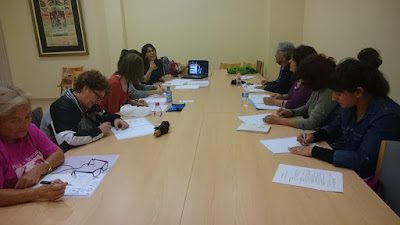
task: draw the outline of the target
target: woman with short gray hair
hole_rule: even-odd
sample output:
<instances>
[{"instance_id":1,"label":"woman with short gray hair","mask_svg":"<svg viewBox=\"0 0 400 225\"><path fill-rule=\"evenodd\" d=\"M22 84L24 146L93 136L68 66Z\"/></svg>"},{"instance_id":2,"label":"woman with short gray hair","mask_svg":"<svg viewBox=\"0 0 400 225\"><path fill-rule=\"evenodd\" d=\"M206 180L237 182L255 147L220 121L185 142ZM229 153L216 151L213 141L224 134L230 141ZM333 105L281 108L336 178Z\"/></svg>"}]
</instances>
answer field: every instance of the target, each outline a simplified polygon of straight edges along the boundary
<instances>
[{"instance_id":1,"label":"woman with short gray hair","mask_svg":"<svg viewBox=\"0 0 400 225\"><path fill-rule=\"evenodd\" d=\"M64 159L63 151L56 145L42 132L31 122L31 107L29 98L24 93L21 89L14 87L0 87L0 206L6 206L26 202L41 200L56 200L63 196L67 184L59 180L52 181L49 185L44 185L37 188L30 188L38 183L42 176L49 173L56 167L63 163Z\"/></svg>"},{"instance_id":2,"label":"woman with short gray hair","mask_svg":"<svg viewBox=\"0 0 400 225\"><path fill-rule=\"evenodd\" d=\"M292 53L295 48L293 44L290 42L280 42L278 45L277 50L275 55L276 63L280 65L281 66L280 71L278 78L274 81L270 81L264 80L261 82L263 86L261 87L265 90L271 92L282 94L287 94L292 84L291 81L292 72L290 70L290 66L289 61L291 57Z\"/></svg>"}]
</instances>

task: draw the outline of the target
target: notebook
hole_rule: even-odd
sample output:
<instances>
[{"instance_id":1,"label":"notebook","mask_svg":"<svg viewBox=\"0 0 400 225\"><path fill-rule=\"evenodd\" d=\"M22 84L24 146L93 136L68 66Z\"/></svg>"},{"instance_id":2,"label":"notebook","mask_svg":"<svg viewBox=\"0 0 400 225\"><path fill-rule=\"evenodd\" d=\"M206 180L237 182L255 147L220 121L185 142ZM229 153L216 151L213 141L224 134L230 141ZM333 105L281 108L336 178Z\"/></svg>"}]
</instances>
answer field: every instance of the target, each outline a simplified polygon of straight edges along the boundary
<instances>
[{"instance_id":1,"label":"notebook","mask_svg":"<svg viewBox=\"0 0 400 225\"><path fill-rule=\"evenodd\" d=\"M260 133L267 133L270 129L270 125L264 124L257 124L243 123L236 129L239 131L244 131Z\"/></svg>"},{"instance_id":2,"label":"notebook","mask_svg":"<svg viewBox=\"0 0 400 225\"><path fill-rule=\"evenodd\" d=\"M188 69L189 73L187 75L181 76L184 78L197 79L201 79L209 76L208 75L209 62L205 60L189 60L188 63Z\"/></svg>"}]
</instances>

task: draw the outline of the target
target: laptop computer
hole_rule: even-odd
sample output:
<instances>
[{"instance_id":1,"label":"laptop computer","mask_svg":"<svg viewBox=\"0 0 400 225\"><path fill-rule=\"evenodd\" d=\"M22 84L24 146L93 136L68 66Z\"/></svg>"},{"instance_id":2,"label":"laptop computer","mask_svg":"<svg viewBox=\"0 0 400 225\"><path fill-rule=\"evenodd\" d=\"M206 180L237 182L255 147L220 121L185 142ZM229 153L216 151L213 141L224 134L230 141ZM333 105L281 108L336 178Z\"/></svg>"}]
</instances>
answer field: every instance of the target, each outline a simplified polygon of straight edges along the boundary
<instances>
[{"instance_id":1,"label":"laptop computer","mask_svg":"<svg viewBox=\"0 0 400 225\"><path fill-rule=\"evenodd\" d=\"M205 60L189 60L188 63L188 74L182 77L185 77L183 78L197 79L201 79L207 77L208 77L208 72L209 62Z\"/></svg>"}]
</instances>

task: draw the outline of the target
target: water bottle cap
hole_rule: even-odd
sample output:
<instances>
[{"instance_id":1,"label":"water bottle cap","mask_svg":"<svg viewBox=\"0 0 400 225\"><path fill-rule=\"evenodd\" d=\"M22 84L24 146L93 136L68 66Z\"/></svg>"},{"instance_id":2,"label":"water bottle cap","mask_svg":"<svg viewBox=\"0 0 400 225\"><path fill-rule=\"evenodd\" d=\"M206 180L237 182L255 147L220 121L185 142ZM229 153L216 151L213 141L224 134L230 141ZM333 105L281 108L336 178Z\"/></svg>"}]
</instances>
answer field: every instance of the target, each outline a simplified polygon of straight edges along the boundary
<instances>
[{"instance_id":1,"label":"water bottle cap","mask_svg":"<svg viewBox=\"0 0 400 225\"><path fill-rule=\"evenodd\" d=\"M237 71L236 74L241 74L241 72L239 71Z\"/></svg>"},{"instance_id":2,"label":"water bottle cap","mask_svg":"<svg viewBox=\"0 0 400 225\"><path fill-rule=\"evenodd\" d=\"M155 106L159 106L160 105L158 101L157 103L156 101Z\"/></svg>"}]
</instances>

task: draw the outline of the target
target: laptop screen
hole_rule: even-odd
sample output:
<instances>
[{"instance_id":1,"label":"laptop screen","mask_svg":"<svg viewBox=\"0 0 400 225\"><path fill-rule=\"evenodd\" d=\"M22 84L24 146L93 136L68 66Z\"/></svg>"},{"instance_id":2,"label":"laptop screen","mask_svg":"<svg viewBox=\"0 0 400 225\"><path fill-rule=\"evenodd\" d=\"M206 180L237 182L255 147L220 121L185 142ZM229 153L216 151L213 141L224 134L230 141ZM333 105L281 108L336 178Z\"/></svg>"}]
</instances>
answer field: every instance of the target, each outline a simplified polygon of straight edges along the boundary
<instances>
[{"instance_id":1,"label":"laptop screen","mask_svg":"<svg viewBox=\"0 0 400 225\"><path fill-rule=\"evenodd\" d=\"M189 68L189 74L192 75L207 75L208 73L208 61L202 60L191 60L188 62Z\"/></svg>"}]
</instances>

